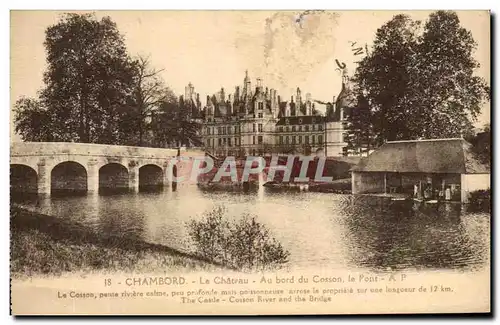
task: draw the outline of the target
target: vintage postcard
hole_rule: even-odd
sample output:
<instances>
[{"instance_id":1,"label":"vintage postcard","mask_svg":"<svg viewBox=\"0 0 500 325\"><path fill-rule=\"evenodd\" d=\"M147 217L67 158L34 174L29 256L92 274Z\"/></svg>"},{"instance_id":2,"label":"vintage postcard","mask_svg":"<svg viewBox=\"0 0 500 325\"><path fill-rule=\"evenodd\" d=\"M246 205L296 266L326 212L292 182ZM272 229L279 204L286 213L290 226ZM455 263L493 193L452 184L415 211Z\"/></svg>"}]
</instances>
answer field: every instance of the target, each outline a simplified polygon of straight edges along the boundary
<instances>
[{"instance_id":1,"label":"vintage postcard","mask_svg":"<svg viewBox=\"0 0 500 325\"><path fill-rule=\"evenodd\" d=\"M11 42L10 242L11 314L16 315L246 315L491 313L490 93L490 11L338 11L316 10L288 11L116 11L10 11Z\"/></svg>"}]
</instances>

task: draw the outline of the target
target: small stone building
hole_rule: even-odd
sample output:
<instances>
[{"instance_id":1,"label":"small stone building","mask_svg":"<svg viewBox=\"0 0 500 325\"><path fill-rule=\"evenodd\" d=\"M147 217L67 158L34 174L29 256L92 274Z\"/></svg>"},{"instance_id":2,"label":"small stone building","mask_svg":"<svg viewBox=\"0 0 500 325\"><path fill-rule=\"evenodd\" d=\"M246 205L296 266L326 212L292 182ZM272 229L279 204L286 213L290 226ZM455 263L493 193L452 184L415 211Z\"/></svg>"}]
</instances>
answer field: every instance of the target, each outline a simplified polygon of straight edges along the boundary
<instances>
[{"instance_id":1,"label":"small stone building","mask_svg":"<svg viewBox=\"0 0 500 325\"><path fill-rule=\"evenodd\" d=\"M396 193L407 194L419 199L440 199L467 203L471 191L490 188L490 167L478 161L471 150L471 144L461 138L453 138L449 139L442 139L395 141L387 142L369 155L361 160L359 164L352 168L352 194L373 193Z\"/></svg>"}]
</instances>

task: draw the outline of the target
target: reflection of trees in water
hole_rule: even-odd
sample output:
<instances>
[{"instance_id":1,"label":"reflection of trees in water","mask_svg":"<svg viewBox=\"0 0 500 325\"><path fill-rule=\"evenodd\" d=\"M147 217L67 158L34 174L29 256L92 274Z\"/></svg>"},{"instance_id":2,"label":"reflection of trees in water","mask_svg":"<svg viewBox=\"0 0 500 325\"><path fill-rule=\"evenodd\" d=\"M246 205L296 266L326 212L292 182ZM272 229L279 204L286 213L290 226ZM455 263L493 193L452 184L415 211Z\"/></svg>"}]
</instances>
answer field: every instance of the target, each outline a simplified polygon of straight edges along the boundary
<instances>
[{"instance_id":1,"label":"reflection of trees in water","mask_svg":"<svg viewBox=\"0 0 500 325\"><path fill-rule=\"evenodd\" d=\"M462 222L461 206L457 204L425 204L409 201L393 202L383 201L379 198L353 198L345 209L347 213L346 224L347 233L345 239L350 263L359 266L384 269L423 268L461 268L481 265L485 261L484 246L488 245L483 238L470 237L472 233L467 231L467 225Z\"/></svg>"}]
</instances>

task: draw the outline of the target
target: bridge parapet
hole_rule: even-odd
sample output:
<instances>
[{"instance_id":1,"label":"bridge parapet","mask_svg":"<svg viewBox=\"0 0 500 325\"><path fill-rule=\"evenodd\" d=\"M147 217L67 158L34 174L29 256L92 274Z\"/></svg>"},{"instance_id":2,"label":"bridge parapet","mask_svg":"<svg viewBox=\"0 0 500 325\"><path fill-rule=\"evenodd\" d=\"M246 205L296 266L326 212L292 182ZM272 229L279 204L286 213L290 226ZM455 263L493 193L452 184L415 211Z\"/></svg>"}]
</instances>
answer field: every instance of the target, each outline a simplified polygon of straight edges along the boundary
<instances>
[{"instance_id":1,"label":"bridge parapet","mask_svg":"<svg viewBox=\"0 0 500 325\"><path fill-rule=\"evenodd\" d=\"M114 145L62 142L15 142L10 145L10 156L43 156L64 155L68 154L72 155L117 157L132 158L171 158L177 156L177 150L175 149L140 147ZM189 155L188 151L182 155Z\"/></svg>"}]
</instances>

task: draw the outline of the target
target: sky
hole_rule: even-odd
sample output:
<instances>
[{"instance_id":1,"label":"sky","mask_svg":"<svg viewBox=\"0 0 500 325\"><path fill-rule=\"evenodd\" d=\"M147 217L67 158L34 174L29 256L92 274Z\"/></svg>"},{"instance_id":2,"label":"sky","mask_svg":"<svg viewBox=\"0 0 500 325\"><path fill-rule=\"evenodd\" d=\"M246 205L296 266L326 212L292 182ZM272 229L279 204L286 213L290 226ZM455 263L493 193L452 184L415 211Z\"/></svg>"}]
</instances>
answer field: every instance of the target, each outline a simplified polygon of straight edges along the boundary
<instances>
[{"instance_id":1,"label":"sky","mask_svg":"<svg viewBox=\"0 0 500 325\"><path fill-rule=\"evenodd\" d=\"M376 30L396 14L405 13L417 20L426 20L430 12L426 11L270 11L95 11L97 17L110 16L124 37L130 55L146 55L156 69L163 69L162 76L169 87L178 95L183 94L185 86L191 81L205 105L205 98L224 87L226 94L234 93L234 87L242 84L247 69L254 87L258 78L262 78L264 86L276 89L283 99L289 99L300 86L303 95L310 92L314 100L329 101L340 92L341 77L335 60L345 63L350 74L355 70L355 62L361 57L354 55L353 48L366 44L370 46L375 36ZM46 28L57 23L63 11L11 11L11 109L16 100L22 96L35 96L43 86L42 78L46 65L44 42ZM488 11L457 11L462 26L470 30L478 45L474 56L481 66L475 73L490 82L490 17ZM490 121L489 105L485 106L476 124L479 128ZM11 122L11 136L17 137L13 132Z\"/></svg>"}]
</instances>

